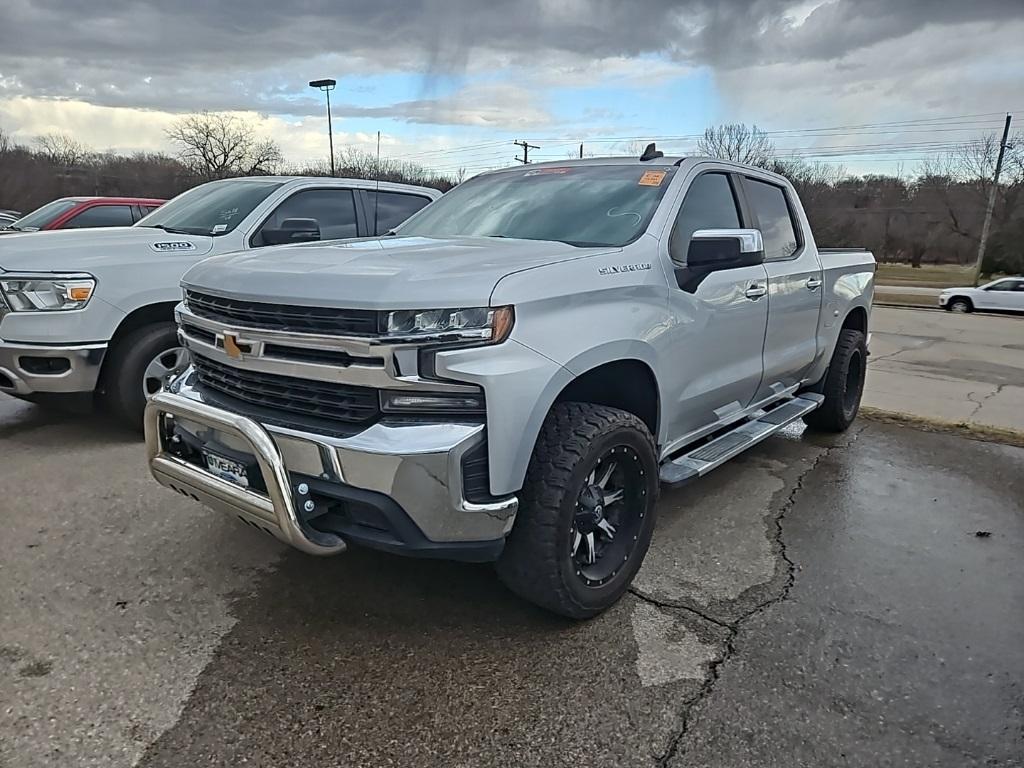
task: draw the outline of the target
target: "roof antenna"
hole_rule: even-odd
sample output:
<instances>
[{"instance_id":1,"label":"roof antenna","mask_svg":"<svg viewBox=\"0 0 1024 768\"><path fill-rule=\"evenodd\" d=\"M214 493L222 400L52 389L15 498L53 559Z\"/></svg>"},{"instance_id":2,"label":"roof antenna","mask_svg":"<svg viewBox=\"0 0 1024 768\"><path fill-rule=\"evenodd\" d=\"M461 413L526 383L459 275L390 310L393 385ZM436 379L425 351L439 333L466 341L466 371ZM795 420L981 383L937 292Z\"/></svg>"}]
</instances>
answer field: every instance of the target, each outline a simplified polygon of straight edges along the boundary
<instances>
[{"instance_id":1,"label":"roof antenna","mask_svg":"<svg viewBox=\"0 0 1024 768\"><path fill-rule=\"evenodd\" d=\"M642 162L664 157L664 153L656 148L655 142L650 142L639 159Z\"/></svg>"},{"instance_id":2,"label":"roof antenna","mask_svg":"<svg viewBox=\"0 0 1024 768\"><path fill-rule=\"evenodd\" d=\"M376 163L376 180L374 200L374 226L373 228L374 236L378 236L378 222L379 188L381 170L380 163L380 132L378 129L377 134L377 143L376 148L377 152Z\"/></svg>"}]
</instances>

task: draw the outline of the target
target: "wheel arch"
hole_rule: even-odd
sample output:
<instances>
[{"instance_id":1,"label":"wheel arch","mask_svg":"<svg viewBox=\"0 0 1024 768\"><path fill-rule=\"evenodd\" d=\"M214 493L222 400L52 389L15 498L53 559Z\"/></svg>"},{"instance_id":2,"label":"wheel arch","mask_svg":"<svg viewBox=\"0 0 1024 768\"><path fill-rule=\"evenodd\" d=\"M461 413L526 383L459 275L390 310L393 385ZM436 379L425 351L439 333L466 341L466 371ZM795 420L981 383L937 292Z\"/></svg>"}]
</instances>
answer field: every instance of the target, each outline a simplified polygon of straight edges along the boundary
<instances>
[{"instance_id":1,"label":"wheel arch","mask_svg":"<svg viewBox=\"0 0 1024 768\"><path fill-rule=\"evenodd\" d=\"M115 357L111 353L125 336L145 326L160 322L174 322L174 310L178 303L176 300L167 302L157 302L139 307L126 315L120 322L112 335L100 374L100 388L103 389L107 373L108 362Z\"/></svg>"},{"instance_id":2,"label":"wheel arch","mask_svg":"<svg viewBox=\"0 0 1024 768\"><path fill-rule=\"evenodd\" d=\"M644 422L653 436L657 437L661 415L661 405L656 376L648 363L635 358L624 358L599 364L578 375L565 385L556 397L551 407L562 402L581 402L617 408L634 414Z\"/></svg>"},{"instance_id":3,"label":"wheel arch","mask_svg":"<svg viewBox=\"0 0 1024 768\"><path fill-rule=\"evenodd\" d=\"M975 305L972 297L966 294L954 294L949 297L946 303L946 308L950 309L955 302L960 301L965 302L973 311Z\"/></svg>"},{"instance_id":4,"label":"wheel arch","mask_svg":"<svg viewBox=\"0 0 1024 768\"><path fill-rule=\"evenodd\" d=\"M868 331L868 314L866 309L861 306L854 306L847 314L840 328L840 331L848 329L857 330L866 335Z\"/></svg>"}]
</instances>

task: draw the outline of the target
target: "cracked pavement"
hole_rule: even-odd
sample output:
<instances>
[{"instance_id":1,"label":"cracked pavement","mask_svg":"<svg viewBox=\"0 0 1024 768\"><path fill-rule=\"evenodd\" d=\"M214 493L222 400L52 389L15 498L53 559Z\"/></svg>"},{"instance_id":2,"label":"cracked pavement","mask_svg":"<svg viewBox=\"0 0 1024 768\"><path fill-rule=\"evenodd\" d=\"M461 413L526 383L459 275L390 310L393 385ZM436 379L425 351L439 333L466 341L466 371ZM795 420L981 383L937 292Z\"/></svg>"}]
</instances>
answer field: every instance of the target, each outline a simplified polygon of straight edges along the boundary
<instances>
[{"instance_id":1,"label":"cracked pavement","mask_svg":"<svg viewBox=\"0 0 1024 768\"><path fill-rule=\"evenodd\" d=\"M486 566L410 560L364 551L326 560L306 557L156 486L145 476L142 445L98 420L62 417L10 400L0 400L0 440L4 453L0 581L0 765L9 768L44 766L490 766L737 766L1022 765L1024 696L1024 450L862 420L841 437L810 434L794 426L690 486L663 494L653 546L630 594L604 616L578 625L545 614L508 595Z\"/></svg>"}]
</instances>

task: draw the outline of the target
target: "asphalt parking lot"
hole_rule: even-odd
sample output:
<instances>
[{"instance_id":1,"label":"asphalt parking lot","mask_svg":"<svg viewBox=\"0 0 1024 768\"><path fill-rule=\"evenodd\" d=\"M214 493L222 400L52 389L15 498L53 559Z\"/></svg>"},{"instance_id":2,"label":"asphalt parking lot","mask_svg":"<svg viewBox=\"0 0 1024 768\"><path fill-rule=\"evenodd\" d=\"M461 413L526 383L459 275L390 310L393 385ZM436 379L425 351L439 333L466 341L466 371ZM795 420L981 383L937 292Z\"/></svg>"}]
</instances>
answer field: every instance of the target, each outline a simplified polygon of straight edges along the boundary
<instances>
[{"instance_id":1,"label":"asphalt parking lot","mask_svg":"<svg viewBox=\"0 0 1024 768\"><path fill-rule=\"evenodd\" d=\"M359 551L329 560L311 559L157 486L146 474L141 444L97 417L69 417L0 398L0 447L4 456L0 504L0 766L489 766L834 766L1021 766L1024 757L1024 449L862 420L841 437L814 435L793 427L688 488L663 495L655 542L631 595L599 619L576 625L547 615L507 594L485 566L418 561Z\"/></svg>"}]
</instances>

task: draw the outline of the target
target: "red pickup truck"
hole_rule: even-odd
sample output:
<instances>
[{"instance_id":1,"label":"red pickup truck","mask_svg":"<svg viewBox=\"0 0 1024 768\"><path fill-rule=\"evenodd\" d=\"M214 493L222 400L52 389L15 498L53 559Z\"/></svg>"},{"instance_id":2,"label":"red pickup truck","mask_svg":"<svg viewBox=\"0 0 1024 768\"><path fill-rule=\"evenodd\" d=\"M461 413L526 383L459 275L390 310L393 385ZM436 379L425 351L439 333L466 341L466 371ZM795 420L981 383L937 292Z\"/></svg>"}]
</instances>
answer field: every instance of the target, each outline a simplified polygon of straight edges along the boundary
<instances>
[{"instance_id":1,"label":"red pickup truck","mask_svg":"<svg viewBox=\"0 0 1024 768\"><path fill-rule=\"evenodd\" d=\"M161 199L125 197L67 197L52 201L0 229L0 234L22 231L44 231L61 229L121 226L130 226L165 202Z\"/></svg>"}]
</instances>

